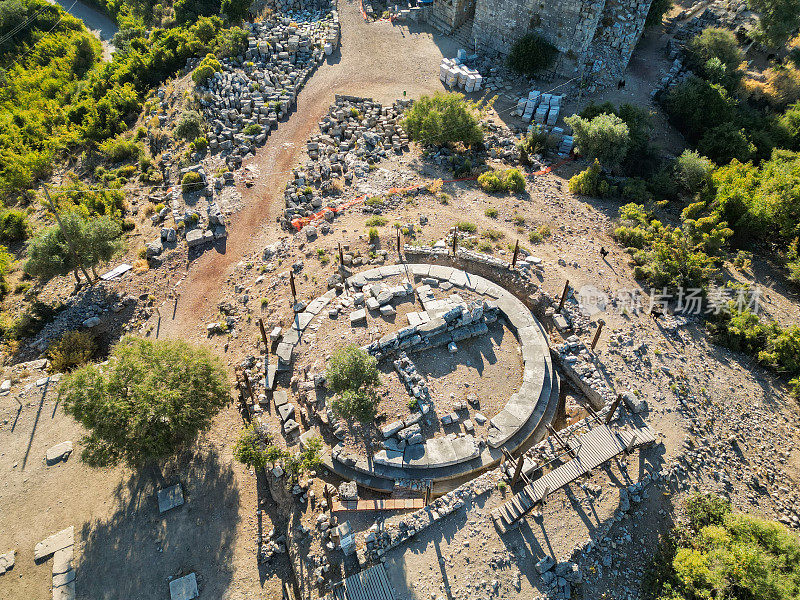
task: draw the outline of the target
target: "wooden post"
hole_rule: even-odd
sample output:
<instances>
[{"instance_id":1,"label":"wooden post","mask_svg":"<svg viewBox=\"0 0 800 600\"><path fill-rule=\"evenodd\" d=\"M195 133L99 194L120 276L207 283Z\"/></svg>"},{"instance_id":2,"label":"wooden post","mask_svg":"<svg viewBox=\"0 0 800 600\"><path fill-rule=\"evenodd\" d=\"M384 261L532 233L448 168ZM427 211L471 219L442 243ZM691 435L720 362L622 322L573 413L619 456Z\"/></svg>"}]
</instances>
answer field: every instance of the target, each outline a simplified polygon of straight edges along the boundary
<instances>
[{"instance_id":1,"label":"wooden post","mask_svg":"<svg viewBox=\"0 0 800 600\"><path fill-rule=\"evenodd\" d=\"M424 505L427 506L429 505L431 496L431 491L432 487L431 482L427 482L426 485L425 494Z\"/></svg>"},{"instance_id":2,"label":"wooden post","mask_svg":"<svg viewBox=\"0 0 800 600\"><path fill-rule=\"evenodd\" d=\"M401 232L399 228L397 230L397 247L398 259L400 258L401 254Z\"/></svg>"},{"instance_id":3,"label":"wooden post","mask_svg":"<svg viewBox=\"0 0 800 600\"><path fill-rule=\"evenodd\" d=\"M517 463L514 474L512 480L512 484L511 482L512 487L516 484L522 472L524 461L524 454L517 458Z\"/></svg>"},{"instance_id":4,"label":"wooden post","mask_svg":"<svg viewBox=\"0 0 800 600\"><path fill-rule=\"evenodd\" d=\"M338 243L338 252L340 264L340 266L344 267L343 249L341 243Z\"/></svg>"},{"instance_id":5,"label":"wooden post","mask_svg":"<svg viewBox=\"0 0 800 600\"><path fill-rule=\"evenodd\" d=\"M558 312L560 313L563 308L569 289L569 280L567 280L565 284L564 289L562 293L557 313Z\"/></svg>"},{"instance_id":6,"label":"wooden post","mask_svg":"<svg viewBox=\"0 0 800 600\"><path fill-rule=\"evenodd\" d=\"M605 323L604 319L598 319L598 328L591 344L591 350L594 350L598 342Z\"/></svg>"},{"instance_id":7,"label":"wooden post","mask_svg":"<svg viewBox=\"0 0 800 600\"><path fill-rule=\"evenodd\" d=\"M515 268L518 257L519 251L519 241L517 238L515 245L512 261L512 269Z\"/></svg>"},{"instance_id":8,"label":"wooden post","mask_svg":"<svg viewBox=\"0 0 800 600\"><path fill-rule=\"evenodd\" d=\"M268 339L263 322L263 318L259 318L258 321L260 331L265 348L265 352L268 353L269 351L269 344Z\"/></svg>"},{"instance_id":9,"label":"wooden post","mask_svg":"<svg viewBox=\"0 0 800 600\"><path fill-rule=\"evenodd\" d=\"M547 428L552 435L553 435L564 450L568 453L574 458L576 458L576 454L574 450L566 443L564 441L555 429L549 424L547 424Z\"/></svg>"},{"instance_id":10,"label":"wooden post","mask_svg":"<svg viewBox=\"0 0 800 600\"><path fill-rule=\"evenodd\" d=\"M329 512L333 513L332 493L329 484L325 484L323 490L323 494L326 501L327 507Z\"/></svg>"},{"instance_id":11,"label":"wooden post","mask_svg":"<svg viewBox=\"0 0 800 600\"><path fill-rule=\"evenodd\" d=\"M611 422L618 407L622 399L622 395L618 395L611 405L608 412L606 416L605 423L607 426Z\"/></svg>"},{"instance_id":12,"label":"wooden post","mask_svg":"<svg viewBox=\"0 0 800 600\"><path fill-rule=\"evenodd\" d=\"M556 413L553 420L556 426L566 425L566 397L567 393L566 386L562 384L559 388L559 396Z\"/></svg>"},{"instance_id":13,"label":"wooden post","mask_svg":"<svg viewBox=\"0 0 800 600\"><path fill-rule=\"evenodd\" d=\"M637 433L635 432L634 431L627 445L626 449L626 453L630 453L633 449L637 441Z\"/></svg>"},{"instance_id":14,"label":"wooden post","mask_svg":"<svg viewBox=\"0 0 800 600\"><path fill-rule=\"evenodd\" d=\"M293 270L290 270L290 287L293 298L293 308L294 310L294 306L297 304L297 298L295 281L294 274Z\"/></svg>"},{"instance_id":15,"label":"wooden post","mask_svg":"<svg viewBox=\"0 0 800 600\"><path fill-rule=\"evenodd\" d=\"M458 231L458 227L456 226L453 230L453 237L452 246L453 256L455 257L457 253Z\"/></svg>"}]
</instances>

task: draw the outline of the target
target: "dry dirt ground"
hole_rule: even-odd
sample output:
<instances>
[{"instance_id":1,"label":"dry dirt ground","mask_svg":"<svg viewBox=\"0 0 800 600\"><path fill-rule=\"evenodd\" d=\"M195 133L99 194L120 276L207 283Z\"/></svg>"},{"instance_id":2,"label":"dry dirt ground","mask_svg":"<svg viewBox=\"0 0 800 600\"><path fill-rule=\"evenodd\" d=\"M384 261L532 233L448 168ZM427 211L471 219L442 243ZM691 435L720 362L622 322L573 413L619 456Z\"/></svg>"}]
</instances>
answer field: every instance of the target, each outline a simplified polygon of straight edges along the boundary
<instances>
[{"instance_id":1,"label":"dry dirt ground","mask_svg":"<svg viewBox=\"0 0 800 600\"><path fill-rule=\"evenodd\" d=\"M601 570L586 569L586 598L629 596L647 563L655 539L680 515L680 502L689 487L728 491L738 506L771 516L785 514L785 499L798 490L798 409L772 377L739 356L709 345L703 331L693 323L673 334L640 314L626 316L609 311L594 316L608 322L598 348L609 380L618 389L639 389L649 401L648 423L662 434L663 444L630 459L627 470L615 463L593 475L590 484L601 488L599 496L576 485L554 495L544 510L542 522L532 519L518 532L500 539L486 515L502 498L500 491L488 495L388 557L392 579L404 598L486 598L495 578L504 598L530 598L540 584L530 567L544 552L563 559L610 517L618 501L618 487L645 469L659 468L685 454L686 439L708 451L689 468L683 484L663 490L653 488L632 517L613 525L614 563ZM0 552L17 549L16 567L0 579L0 599L20 600L49 597L50 563L33 564L33 545L48 535L71 525L77 530L78 599L167 598L168 578L196 571L204 599L280 598L280 585L288 576L288 563L280 558L272 568L258 568L255 558L257 532L283 526L269 510L260 524L256 513L260 496L255 477L231 458L231 447L242 425L237 411L227 408L195 451L154 473L134 473L126 469L92 470L79 463L80 443L68 462L48 467L42 461L47 447L68 439L79 442L81 429L59 409L51 387L45 392L35 383L43 374L32 373L0 399ZM307 138L337 93L351 93L389 102L406 91L410 97L440 89L437 66L442 56L456 53L450 39L389 23L363 24L354 2L341 2L342 50L316 73L300 95L297 110L251 161L263 173L253 188L240 187L244 208L233 217L224 253L213 249L187 264L185 251L168 255L162 267L109 285L124 294L153 296L150 321L137 331L150 336L179 338L211 346L232 368L249 354L258 354L257 317L273 325L289 319L288 268L299 259L305 264L297 282L304 300L320 295L335 267L316 258L319 247L332 256L339 241L367 252L365 215L350 210L333 223L333 232L311 245L278 229L274 218L283 208L283 188ZM419 213L430 218L418 237L423 244L442 238L455 222L467 218L476 223L478 235L490 229L503 232L492 252L509 255L508 245L517 239L543 261L542 287L557 295L568 278L576 290L587 284L608 292L636 288L626 256L608 236L618 203L572 197L563 178L581 165L569 165L549 175L535 177L521 196L487 196L469 182L446 184L447 204L424 194L390 211L380 236L393 241L392 222L418 222ZM769 271L756 259L755 275L729 269L733 278L767 284L766 310L785 324L800 320L796 296L768 279ZM449 178L448 174L411 153L380 165L389 173L405 179ZM218 320L221 300L237 305L237 334L207 338L204 323ZM186 505L159 516L154 490L177 481L183 483ZM262 248L284 238L288 246L274 269L257 284ZM742 458L721 462L719 445L735 435L743 441ZM235 285L247 287L252 298L268 297L268 306L240 305ZM527 244L527 233L547 224L553 234L537 247ZM352 520L358 532L371 525L371 515ZM748 485L753 473L765 484L765 492ZM604 261L598 256L601 245L612 252ZM497 218L486 216L486 208L497 208ZM173 315L172 293L180 295ZM303 519L309 526L315 515L307 513ZM666 137L665 146L680 141Z\"/></svg>"}]
</instances>

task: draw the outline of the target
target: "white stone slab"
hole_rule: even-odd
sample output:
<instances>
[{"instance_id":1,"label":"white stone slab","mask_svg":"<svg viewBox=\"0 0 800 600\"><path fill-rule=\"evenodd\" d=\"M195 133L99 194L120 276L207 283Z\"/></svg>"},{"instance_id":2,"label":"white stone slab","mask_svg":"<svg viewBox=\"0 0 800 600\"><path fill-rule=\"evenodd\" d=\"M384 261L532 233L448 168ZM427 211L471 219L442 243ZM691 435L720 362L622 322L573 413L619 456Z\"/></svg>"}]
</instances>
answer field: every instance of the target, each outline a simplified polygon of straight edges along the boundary
<instances>
[{"instance_id":1,"label":"white stone slab","mask_svg":"<svg viewBox=\"0 0 800 600\"><path fill-rule=\"evenodd\" d=\"M71 526L47 538L36 545L34 551L34 560L40 560L49 556L57 551L68 547L74 545L74 527Z\"/></svg>"},{"instance_id":2,"label":"white stone slab","mask_svg":"<svg viewBox=\"0 0 800 600\"><path fill-rule=\"evenodd\" d=\"M70 441L65 441L48 449L46 453L46 461L48 465L51 465L62 460L66 460L73 451L73 443Z\"/></svg>"}]
</instances>

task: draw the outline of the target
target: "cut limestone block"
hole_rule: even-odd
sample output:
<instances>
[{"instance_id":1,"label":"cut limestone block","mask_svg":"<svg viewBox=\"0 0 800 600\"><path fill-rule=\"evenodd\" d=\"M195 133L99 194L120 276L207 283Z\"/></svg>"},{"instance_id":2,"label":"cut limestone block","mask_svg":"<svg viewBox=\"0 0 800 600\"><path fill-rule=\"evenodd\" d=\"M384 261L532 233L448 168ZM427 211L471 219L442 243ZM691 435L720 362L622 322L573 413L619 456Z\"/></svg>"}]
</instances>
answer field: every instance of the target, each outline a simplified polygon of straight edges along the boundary
<instances>
[{"instance_id":1,"label":"cut limestone block","mask_svg":"<svg viewBox=\"0 0 800 600\"><path fill-rule=\"evenodd\" d=\"M74 545L74 527L71 526L47 538L35 546L34 555L34 560L40 560L50 556L57 551L68 547Z\"/></svg>"},{"instance_id":2,"label":"cut limestone block","mask_svg":"<svg viewBox=\"0 0 800 600\"><path fill-rule=\"evenodd\" d=\"M0 555L0 575L2 575L13 568L15 561L15 552L13 550L5 554Z\"/></svg>"},{"instance_id":3,"label":"cut limestone block","mask_svg":"<svg viewBox=\"0 0 800 600\"><path fill-rule=\"evenodd\" d=\"M59 586L54 585L52 594L53 600L75 600L76 595L75 588L75 583L74 578L73 580L63 585Z\"/></svg>"},{"instance_id":4,"label":"cut limestone block","mask_svg":"<svg viewBox=\"0 0 800 600\"><path fill-rule=\"evenodd\" d=\"M70 441L65 441L54 446L47 450L46 455L46 462L49 466L62 460L66 460L73 451L73 443Z\"/></svg>"},{"instance_id":5,"label":"cut limestone block","mask_svg":"<svg viewBox=\"0 0 800 600\"><path fill-rule=\"evenodd\" d=\"M191 600L199 596L195 572L174 580L169 583L171 600Z\"/></svg>"},{"instance_id":6,"label":"cut limestone block","mask_svg":"<svg viewBox=\"0 0 800 600\"><path fill-rule=\"evenodd\" d=\"M182 489L180 483L173 486L159 490L157 493L158 504L160 513L163 513L174 508L181 506L184 502L184 498L182 493Z\"/></svg>"},{"instance_id":7,"label":"cut limestone block","mask_svg":"<svg viewBox=\"0 0 800 600\"><path fill-rule=\"evenodd\" d=\"M74 556L74 546L69 546L69 547L56 551L53 555L52 571L54 576L65 573L72 569L72 563Z\"/></svg>"}]
</instances>

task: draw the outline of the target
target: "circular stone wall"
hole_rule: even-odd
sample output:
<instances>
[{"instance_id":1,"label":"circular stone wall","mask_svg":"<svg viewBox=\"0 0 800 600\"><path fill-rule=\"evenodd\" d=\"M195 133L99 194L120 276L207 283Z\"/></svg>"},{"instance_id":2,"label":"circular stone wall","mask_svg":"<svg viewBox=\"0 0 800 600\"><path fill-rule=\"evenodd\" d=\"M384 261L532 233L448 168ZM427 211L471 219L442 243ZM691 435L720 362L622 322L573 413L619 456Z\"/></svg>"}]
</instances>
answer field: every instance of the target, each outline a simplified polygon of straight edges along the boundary
<instances>
[{"instance_id":1,"label":"circular stone wall","mask_svg":"<svg viewBox=\"0 0 800 600\"><path fill-rule=\"evenodd\" d=\"M279 353L290 359L295 346L305 329L318 333L329 319L340 319L352 328L365 327L379 319L396 320L394 305L406 299L421 303L424 309L403 314L403 324L398 324L395 330L364 346L383 365L391 365L405 387L417 410L412 414L384 425L381 430L383 448L370 457L338 443L324 459L326 466L338 474L373 489L390 492L396 485L415 487L412 482L450 479L488 468L500 460L503 448L513 452L528 441L534 442L544 437L545 426L554 416L558 398L558 378L554 371L544 330L526 307L510 292L484 278L451 267L423 264L399 264L378 267L355 274L347 279L349 292L340 297L332 290L311 302L295 321L296 336L284 337ZM415 358L428 351L456 353L467 340L486 335L497 319L513 334L519 346L519 359L509 368L522 373L508 373L509 387L505 401L484 427L475 428L470 421L463 421L465 431L425 439L421 427L434 404L424 379L415 369ZM451 414L440 416L444 422L460 420L457 410L467 410L466 402ZM444 299L436 290L450 292ZM348 343L344 333L340 344Z\"/></svg>"}]
</instances>

